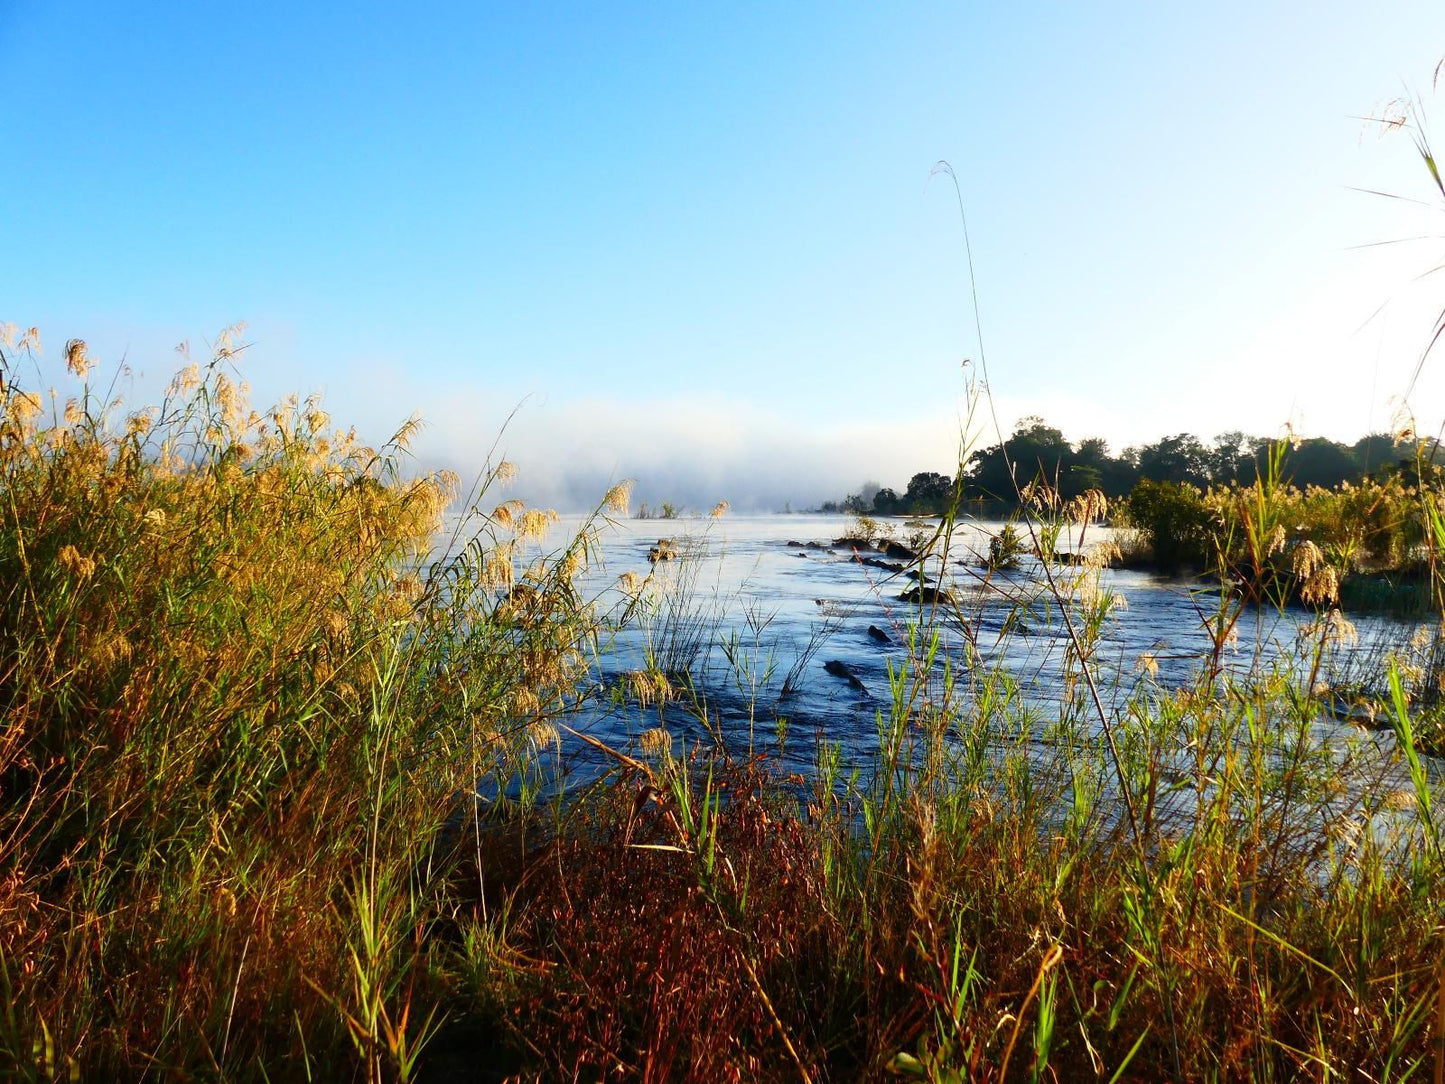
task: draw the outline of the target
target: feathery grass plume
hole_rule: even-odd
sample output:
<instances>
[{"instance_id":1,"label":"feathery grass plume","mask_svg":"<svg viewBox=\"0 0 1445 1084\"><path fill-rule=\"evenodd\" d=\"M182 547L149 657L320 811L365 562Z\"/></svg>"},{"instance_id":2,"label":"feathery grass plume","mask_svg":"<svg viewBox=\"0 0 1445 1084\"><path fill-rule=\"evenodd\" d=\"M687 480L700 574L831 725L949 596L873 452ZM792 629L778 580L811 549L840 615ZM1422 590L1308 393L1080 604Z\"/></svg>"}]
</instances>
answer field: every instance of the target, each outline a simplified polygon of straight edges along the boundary
<instances>
[{"instance_id":1,"label":"feathery grass plume","mask_svg":"<svg viewBox=\"0 0 1445 1084\"><path fill-rule=\"evenodd\" d=\"M1041 480L1034 480L1023 486L1018 493L1023 504L1033 508L1042 514L1052 514L1061 507L1061 499L1058 489Z\"/></svg>"},{"instance_id":2,"label":"feathery grass plume","mask_svg":"<svg viewBox=\"0 0 1445 1084\"><path fill-rule=\"evenodd\" d=\"M552 510L526 509L516 522L516 531L519 541L529 541L540 542L545 536L550 526L558 520L558 514Z\"/></svg>"},{"instance_id":3,"label":"feathery grass plume","mask_svg":"<svg viewBox=\"0 0 1445 1084\"><path fill-rule=\"evenodd\" d=\"M1287 544L1287 534L1282 524L1276 524L1270 535L1264 551L1266 557L1283 552Z\"/></svg>"},{"instance_id":4,"label":"feathery grass plume","mask_svg":"<svg viewBox=\"0 0 1445 1084\"><path fill-rule=\"evenodd\" d=\"M1320 549L1313 541L1307 539L1300 542L1294 547L1291 558L1293 572L1301 581L1308 581L1316 572L1325 567L1325 562L1323 554Z\"/></svg>"},{"instance_id":5,"label":"feathery grass plume","mask_svg":"<svg viewBox=\"0 0 1445 1084\"><path fill-rule=\"evenodd\" d=\"M730 503L725 500L721 500L714 505L709 514L710 518L716 519L724 516L730 510Z\"/></svg>"},{"instance_id":6,"label":"feathery grass plume","mask_svg":"<svg viewBox=\"0 0 1445 1084\"><path fill-rule=\"evenodd\" d=\"M134 412L126 418L126 437L138 440L146 436L153 424L153 419L148 412ZM67 425L73 423L67 416ZM248 449L247 459L253 453ZM237 448L244 448L248 446L238 445ZM67 404L67 414L69 411L69 404Z\"/></svg>"},{"instance_id":7,"label":"feathery grass plume","mask_svg":"<svg viewBox=\"0 0 1445 1084\"><path fill-rule=\"evenodd\" d=\"M82 582L89 579L95 573L96 563L93 558L81 555L73 544L65 544L59 551L57 555L57 563L66 571Z\"/></svg>"},{"instance_id":8,"label":"feathery grass plume","mask_svg":"<svg viewBox=\"0 0 1445 1084\"><path fill-rule=\"evenodd\" d=\"M499 504L492 512L491 517L496 524L503 527L511 526L518 515L526 509L523 501L512 499Z\"/></svg>"},{"instance_id":9,"label":"feathery grass plume","mask_svg":"<svg viewBox=\"0 0 1445 1084\"><path fill-rule=\"evenodd\" d=\"M559 583L570 583L589 568L586 548L573 546L566 549L552 562L551 574Z\"/></svg>"},{"instance_id":10,"label":"feathery grass plume","mask_svg":"<svg viewBox=\"0 0 1445 1084\"><path fill-rule=\"evenodd\" d=\"M526 732L526 739L531 748L535 751L558 747L560 743L560 733L553 724L544 720L538 720L528 726Z\"/></svg>"},{"instance_id":11,"label":"feathery grass plume","mask_svg":"<svg viewBox=\"0 0 1445 1084\"><path fill-rule=\"evenodd\" d=\"M1092 544L1082 553L1082 567L1096 573L1112 566L1123 559L1123 552L1117 541L1107 540Z\"/></svg>"},{"instance_id":12,"label":"feathery grass plume","mask_svg":"<svg viewBox=\"0 0 1445 1084\"><path fill-rule=\"evenodd\" d=\"M31 429L35 420L42 413L42 400L40 394L32 392L13 391L8 395L5 403L7 418L20 434L25 434Z\"/></svg>"},{"instance_id":13,"label":"feathery grass plume","mask_svg":"<svg viewBox=\"0 0 1445 1084\"><path fill-rule=\"evenodd\" d=\"M87 345L83 339L71 339L65 345L66 369L75 377L84 380L93 366L93 362L88 353Z\"/></svg>"},{"instance_id":14,"label":"feathery grass plume","mask_svg":"<svg viewBox=\"0 0 1445 1084\"><path fill-rule=\"evenodd\" d=\"M167 398L179 398L186 396L200 386L201 378L200 368L197 363L192 362L176 374L168 387ZM273 420L279 425L279 410L273 416Z\"/></svg>"},{"instance_id":15,"label":"feathery grass plume","mask_svg":"<svg viewBox=\"0 0 1445 1084\"><path fill-rule=\"evenodd\" d=\"M1339 579L1337 571L1327 565L1316 570L1300 587L1300 597L1307 605L1318 606L1333 605L1339 601Z\"/></svg>"},{"instance_id":16,"label":"feathery grass plume","mask_svg":"<svg viewBox=\"0 0 1445 1084\"><path fill-rule=\"evenodd\" d=\"M671 735L664 727L655 727L643 731L638 737L639 745L643 753L652 756L662 756L671 750L673 740Z\"/></svg>"},{"instance_id":17,"label":"feathery grass plume","mask_svg":"<svg viewBox=\"0 0 1445 1084\"><path fill-rule=\"evenodd\" d=\"M0 354L0 713L0 978L11 1013L0 1014L0 1057L49 1048L87 1079L138 1078L160 1061L190 1074L242 1075L324 1060L373 1079L411 1074L441 980L412 931L434 928L463 907L453 833L447 829L488 771L509 772L557 738L541 719L576 694L595 634L593 614L547 560L534 563L533 599L517 613L495 603L492 587L512 580L515 538L481 533L447 553L432 549L455 477L408 474L401 452L415 425L377 453L331 427L318 401L285 401L265 413L249 409L244 386L227 374L242 347L224 335L204 366L182 354L183 369L156 408L123 414L117 402L78 401L38 428L39 396L16 385L8 351ZM89 354L74 339L64 361L92 377ZM552 518L539 513L523 524L534 535Z\"/></svg>"},{"instance_id":18,"label":"feathery grass plume","mask_svg":"<svg viewBox=\"0 0 1445 1084\"><path fill-rule=\"evenodd\" d=\"M642 707L666 704L674 698L675 692L666 675L657 669L627 671L622 676L628 694Z\"/></svg>"},{"instance_id":19,"label":"feathery grass plume","mask_svg":"<svg viewBox=\"0 0 1445 1084\"><path fill-rule=\"evenodd\" d=\"M1327 645L1352 647L1359 643L1359 635L1356 626L1346 618L1338 608L1334 607L1330 609L1316 621L1302 627L1301 635L1308 639L1317 636Z\"/></svg>"},{"instance_id":20,"label":"feathery grass plume","mask_svg":"<svg viewBox=\"0 0 1445 1084\"><path fill-rule=\"evenodd\" d=\"M631 500L634 484L631 479L624 479L611 487L607 492L602 503L604 510L620 514L626 514L631 506Z\"/></svg>"},{"instance_id":21,"label":"feathery grass plume","mask_svg":"<svg viewBox=\"0 0 1445 1084\"><path fill-rule=\"evenodd\" d=\"M1066 518L1083 527L1102 520L1108 515L1109 501L1103 492L1091 487L1068 502L1066 508Z\"/></svg>"}]
</instances>

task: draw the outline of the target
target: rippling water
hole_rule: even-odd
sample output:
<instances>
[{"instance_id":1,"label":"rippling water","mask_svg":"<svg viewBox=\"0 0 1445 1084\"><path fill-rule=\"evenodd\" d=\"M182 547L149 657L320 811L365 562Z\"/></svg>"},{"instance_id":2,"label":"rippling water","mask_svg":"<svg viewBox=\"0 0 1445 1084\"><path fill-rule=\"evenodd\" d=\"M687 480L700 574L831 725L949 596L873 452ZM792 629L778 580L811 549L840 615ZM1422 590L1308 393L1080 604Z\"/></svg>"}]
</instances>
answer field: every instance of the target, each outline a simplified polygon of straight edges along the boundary
<instances>
[{"instance_id":1,"label":"rippling water","mask_svg":"<svg viewBox=\"0 0 1445 1084\"><path fill-rule=\"evenodd\" d=\"M601 535L602 566L591 569L584 583L601 604L619 613L626 599L610 586L625 572L654 577L647 592L657 605L626 623L599 659L601 686L657 657L667 669L689 668L708 703L710 724L735 748L775 749L776 717L787 719L786 767L810 770L819 737L842 743L845 752L864 760L877 745L877 711L889 703L888 667L904 664L909 623L919 621L920 607L899 597L915 584L904 575L857 561L854 549L832 544L850 531L847 517L799 514L621 522ZM966 628L948 622L943 644L957 666L966 664L965 640L971 640L985 666L1001 662L1042 709L1057 703L1068 634L1033 561L1013 572L988 577L978 560L1001 523L973 522L959 526L951 545L945 580L963 604ZM1207 620L1218 611L1219 595L1205 584L1136 571L1105 570L1098 584L1123 599L1106 620L1097 657L1100 686L1108 708L1118 709L1145 674L1167 689L1190 681L1211 651ZM1298 658L1300 630L1314 618L1300 609L1247 611L1221 661L1238 674ZM604 741L626 745L640 730L663 723L676 733L700 735L705 726L684 709L621 707L599 696L592 701L582 724ZM1346 669L1409 637L1412 627L1378 618L1359 622L1360 646L1335 652L1334 667ZM679 547L680 558L651 565L647 554L663 538ZM824 669L828 661L844 663L861 687ZM1091 527L1083 546L1108 538L1107 530ZM1346 735L1352 728L1325 718L1319 725Z\"/></svg>"}]
</instances>

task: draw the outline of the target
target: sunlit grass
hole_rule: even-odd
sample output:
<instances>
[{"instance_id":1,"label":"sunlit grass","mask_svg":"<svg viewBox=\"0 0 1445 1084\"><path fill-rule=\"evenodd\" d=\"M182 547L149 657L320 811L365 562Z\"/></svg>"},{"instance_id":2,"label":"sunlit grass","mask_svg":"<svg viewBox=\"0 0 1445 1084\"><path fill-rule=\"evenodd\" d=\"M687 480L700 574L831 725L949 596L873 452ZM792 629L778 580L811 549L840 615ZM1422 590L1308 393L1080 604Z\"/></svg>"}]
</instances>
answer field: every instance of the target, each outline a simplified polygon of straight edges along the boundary
<instances>
[{"instance_id":1,"label":"sunlit grass","mask_svg":"<svg viewBox=\"0 0 1445 1084\"><path fill-rule=\"evenodd\" d=\"M5 719L0 745L0 1059L24 1076L64 1075L73 1062L87 1079L177 1070L243 1078L285 1064L303 1076L344 1049L366 1077L407 1077L438 1016L440 984L429 933L454 904L447 880L477 779L530 763L538 723L557 710L588 663L589 619L570 581L590 552L586 533L551 563L522 564L520 543L545 531L548 516L512 505L468 516L443 550L435 546L456 478L408 474L404 460L414 421L378 450L332 428L315 400L254 412L230 371L237 347L224 337L207 365L184 368L158 408L124 413L87 384L76 400L46 406L16 382L29 342L7 352L0 431L0 695ZM66 357L77 378L89 375L84 343L69 344ZM510 467L498 463L481 480L473 507Z\"/></svg>"},{"instance_id":2,"label":"sunlit grass","mask_svg":"<svg viewBox=\"0 0 1445 1084\"><path fill-rule=\"evenodd\" d=\"M224 338L206 365L186 369L156 409L125 413L92 390L52 404L23 388L16 363L34 344L7 346L0 437L0 704L0 1064L20 1079L425 1079L489 1064L544 1079L815 1080L1425 1079L1434 1067L1445 895L1441 821L1419 698L1435 640L1376 660L1387 737L1323 726L1318 673L1347 637L1334 591L1308 592L1315 613L1293 664L1237 675L1205 659L1195 682L1167 690L1143 664L1135 686L1106 687L1098 655L1118 608L1101 573L1107 552L1066 561L1065 534L1090 532L1102 509L1032 491L1007 556L1037 571L1069 644L1050 708L1024 695L1017 675L977 651L977 604L943 591L896 612L904 659L877 694L873 742L845 749L821 734L811 776L783 774L789 691L800 680L758 612L724 635L725 614L704 595L701 545L616 582L617 605L601 613L577 586L597 563L596 518L537 558L555 517L496 494L512 467L492 463L467 495L450 476L417 476L405 459L414 424L374 451L333 428L316 401L254 412L231 371L237 347ZM1288 532L1314 499L1348 527L1347 499L1293 494L1267 481L1231 491L1233 515L1203 521L1222 577L1253 570L1263 591L1216 592L1215 662L1240 619L1332 566L1329 539ZM574 712L611 634L635 626L642 659L607 688L613 710L634 713L636 748L602 748ZM957 567L952 518L911 528L908 561L919 570ZM570 794L550 786L559 749L580 739L607 766ZM713 696L719 657L730 702L745 700L747 747L728 747ZM1415 489L1421 527L1418 547L1444 538L1437 506ZM91 370L83 343L65 351L77 379ZM626 512L624 485L605 496L600 514Z\"/></svg>"},{"instance_id":3,"label":"sunlit grass","mask_svg":"<svg viewBox=\"0 0 1445 1084\"><path fill-rule=\"evenodd\" d=\"M1195 684L1170 692L1146 676L1130 696L1090 697L1098 645L1116 611L1096 562L1055 567L1050 578L1074 634L1054 714L1024 700L1007 669L957 665L973 616L961 607L916 607L905 665L892 671L871 764L847 774L839 747L824 741L805 793L742 750L674 744L646 730L642 760L618 757L615 781L581 796L558 839L515 884L511 912L513 945L550 968L520 995L517 1026L541 1066L638 1079L1253 1080L1419 1078L1434 1067L1430 1037L1439 1004L1445 874L1431 778L1418 753L1396 660L1386 660L1395 741L1321 726L1310 668L1341 645L1333 608L1302 639L1297 663L1235 676L1204 665ZM1079 510L1058 508L1028 529L1045 540L1080 527ZM1222 595L1221 637L1253 602Z\"/></svg>"}]
</instances>

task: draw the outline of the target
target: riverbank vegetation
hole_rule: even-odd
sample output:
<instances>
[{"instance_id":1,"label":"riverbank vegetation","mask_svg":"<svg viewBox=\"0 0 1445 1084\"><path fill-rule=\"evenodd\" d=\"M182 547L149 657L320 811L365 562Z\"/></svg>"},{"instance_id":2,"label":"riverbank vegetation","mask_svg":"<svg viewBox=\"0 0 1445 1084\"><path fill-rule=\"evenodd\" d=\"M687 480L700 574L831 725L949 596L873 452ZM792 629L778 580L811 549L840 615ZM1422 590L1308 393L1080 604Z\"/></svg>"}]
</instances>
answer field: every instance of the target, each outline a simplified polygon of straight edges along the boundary
<instances>
[{"instance_id":1,"label":"riverbank vegetation","mask_svg":"<svg viewBox=\"0 0 1445 1084\"><path fill-rule=\"evenodd\" d=\"M870 484L841 501L826 503L822 510L883 515L937 515L960 498L975 514L1003 515L1018 507L1017 489L1040 480L1069 500L1093 489L1113 500L1127 496L1142 483L1169 483L1200 488L1246 485L1273 468L1282 479L1302 490L1357 486L1366 481L1383 482L1398 476L1415 477L1423 461L1438 474L1445 457L1436 440L1417 440L1412 432L1369 434L1349 445L1318 437L1305 439L1252 437L1238 431L1224 433L1207 442L1185 432L1113 455L1105 438L1088 438L1073 444L1040 417L1023 418L1006 441L971 452L956 479L940 472L921 471L913 475L902 492Z\"/></svg>"},{"instance_id":2,"label":"riverbank vegetation","mask_svg":"<svg viewBox=\"0 0 1445 1084\"><path fill-rule=\"evenodd\" d=\"M1434 529L1445 502L1445 456L1436 440L1421 440L1408 433L1363 438L1353 448L1324 441L1246 440L1240 434L1225 435L1209 450L1185 434L1084 470L1080 454L1104 448L1103 441L1084 441L1077 452L1055 431L1029 419L1008 442L971 455L955 478L933 471L916 474L901 497L885 487L844 501L856 519L889 530L888 512L938 516L952 509L1015 521L1031 494L1046 494L1059 504L1092 500L1118 531L1110 563L1194 575L1216 573L1257 600L1280 590L1297 601L1313 578L1330 577L1330 597L1355 609L1420 616L1434 611L1441 601L1435 588L1438 547ZM1268 528L1268 546L1249 532ZM1108 477L1110 487L1081 485Z\"/></svg>"},{"instance_id":3,"label":"riverbank vegetation","mask_svg":"<svg viewBox=\"0 0 1445 1084\"><path fill-rule=\"evenodd\" d=\"M1440 557L1445 548L1445 472L1422 456L1382 476L1331 488L1289 486L1282 481L1287 449L1283 445L1252 483L1202 488L1180 483L1140 482L1120 507L1116 519L1130 552L1124 559L1188 573L1212 572L1250 598L1283 598L1308 605L1323 600L1351 609L1421 616L1439 612L1443 601L1439 591Z\"/></svg>"},{"instance_id":4,"label":"riverbank vegetation","mask_svg":"<svg viewBox=\"0 0 1445 1084\"><path fill-rule=\"evenodd\" d=\"M1318 617L1295 644L1297 666L1203 667L1187 686L1107 682L1099 663L1115 604L1095 565L1054 562L1047 539L1098 510L1036 490L1018 532L1046 557L1040 574L1069 646L1056 695L1043 704L983 646L977 610L943 596L893 609L905 658L876 702L874 741L851 750L823 735L809 776L785 775L768 740L729 747L708 688L692 680L686 647L711 634L676 590L697 580L623 577L621 610L593 606L580 587L596 566L595 534L630 503L622 488L572 537L538 548L552 518L498 494L511 468L493 463L468 494L450 476L413 476L405 465L412 424L374 451L332 426L316 401L253 412L235 378L233 344L182 372L157 408L125 412L93 391L50 402L25 387L20 368L35 339L6 348L0 451L0 1066L17 1079L1096 1080L1426 1079L1442 1029L1445 880L1440 800L1420 739L1431 718L1399 658L1381 660L1387 734L1323 726L1316 674L1346 636L1331 592L1299 592ZM1238 486L1210 544L1261 585L1259 597L1224 592L1207 617L1216 655L1312 545L1333 561L1329 523L1365 523L1378 502ZM684 616L655 624L667 695L650 674L611 690L636 724L630 745L604 749L580 727L611 626L650 613ZM585 789L548 789L558 758L581 750L598 766ZM952 512L934 530L916 526L918 562L950 563ZM1439 548L1439 508L1403 487L1389 499L1422 507L1419 544ZM785 709L754 697L758 734L786 741ZM733 641L725 657L740 676L754 673L767 646ZM92 365L82 342L64 356L82 381ZM1304 513L1323 535L1291 535Z\"/></svg>"},{"instance_id":5,"label":"riverbank vegetation","mask_svg":"<svg viewBox=\"0 0 1445 1084\"><path fill-rule=\"evenodd\" d=\"M586 531L548 565L523 562L520 549L548 526L547 514L505 501L465 517L465 533L435 541L457 480L445 475L409 477L403 465L414 422L374 451L332 427L318 403L290 401L258 414L231 373L235 350L225 338L204 368L190 364L155 409L124 412L87 382L76 399L47 401L18 382L37 341L32 332L4 355L0 450L0 706L0 1061L5 1075L31 1079L272 1078L407 1076L425 1040L446 1017L443 958L449 951L467 795L485 778L503 787L530 771L555 735L545 722L586 670L591 629L569 578L588 553ZM72 375L85 381L92 364L81 341L64 351ZM511 468L494 464L472 496L483 499Z\"/></svg>"}]
</instances>

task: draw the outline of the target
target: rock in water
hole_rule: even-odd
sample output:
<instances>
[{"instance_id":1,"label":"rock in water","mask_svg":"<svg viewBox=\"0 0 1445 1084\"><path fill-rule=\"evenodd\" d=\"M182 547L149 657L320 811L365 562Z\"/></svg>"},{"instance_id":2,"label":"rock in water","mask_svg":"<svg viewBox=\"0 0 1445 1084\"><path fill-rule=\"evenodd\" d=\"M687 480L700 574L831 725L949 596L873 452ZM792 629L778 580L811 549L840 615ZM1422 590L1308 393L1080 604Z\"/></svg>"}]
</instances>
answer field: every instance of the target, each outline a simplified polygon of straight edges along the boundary
<instances>
[{"instance_id":1,"label":"rock in water","mask_svg":"<svg viewBox=\"0 0 1445 1084\"><path fill-rule=\"evenodd\" d=\"M828 674L846 680L856 690L866 693L867 689L850 666L838 660L830 660L824 663L824 669Z\"/></svg>"},{"instance_id":2,"label":"rock in water","mask_svg":"<svg viewBox=\"0 0 1445 1084\"><path fill-rule=\"evenodd\" d=\"M951 602L951 597L946 589L931 586L921 585L903 592L899 597L901 601L913 603L931 604L938 603L947 604Z\"/></svg>"},{"instance_id":3,"label":"rock in water","mask_svg":"<svg viewBox=\"0 0 1445 1084\"><path fill-rule=\"evenodd\" d=\"M896 574L901 573L905 570L903 565L869 557L864 557L855 552L849 559L851 562L881 569Z\"/></svg>"},{"instance_id":4,"label":"rock in water","mask_svg":"<svg viewBox=\"0 0 1445 1084\"><path fill-rule=\"evenodd\" d=\"M867 634L873 639L881 643L892 643L891 639L886 632L875 625L870 625L867 630Z\"/></svg>"}]
</instances>

